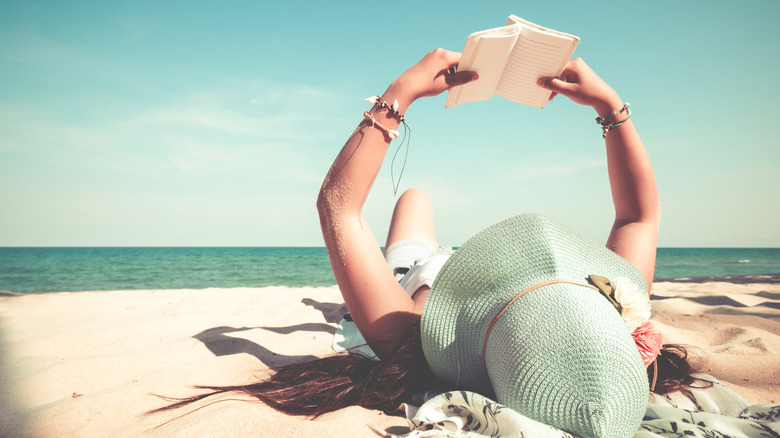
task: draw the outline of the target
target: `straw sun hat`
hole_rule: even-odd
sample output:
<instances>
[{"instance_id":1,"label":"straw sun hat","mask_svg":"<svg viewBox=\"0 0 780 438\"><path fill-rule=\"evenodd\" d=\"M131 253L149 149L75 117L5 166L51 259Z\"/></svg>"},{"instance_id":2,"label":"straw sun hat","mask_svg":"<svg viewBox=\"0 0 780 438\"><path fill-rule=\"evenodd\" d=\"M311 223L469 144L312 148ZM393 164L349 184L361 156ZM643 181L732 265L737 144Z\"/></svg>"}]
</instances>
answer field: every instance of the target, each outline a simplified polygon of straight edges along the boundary
<instances>
[{"instance_id":1,"label":"straw sun hat","mask_svg":"<svg viewBox=\"0 0 780 438\"><path fill-rule=\"evenodd\" d=\"M437 376L462 388L495 396L497 401L530 418L585 437L633 437L645 412L649 393L646 369L627 324L610 300L588 281L591 274L635 284L639 293L647 295L645 280L635 267L605 247L562 225L538 215L532 214L507 219L480 232L460 247L444 266L436 278L425 306L421 323L422 344L426 360Z\"/></svg>"}]
</instances>

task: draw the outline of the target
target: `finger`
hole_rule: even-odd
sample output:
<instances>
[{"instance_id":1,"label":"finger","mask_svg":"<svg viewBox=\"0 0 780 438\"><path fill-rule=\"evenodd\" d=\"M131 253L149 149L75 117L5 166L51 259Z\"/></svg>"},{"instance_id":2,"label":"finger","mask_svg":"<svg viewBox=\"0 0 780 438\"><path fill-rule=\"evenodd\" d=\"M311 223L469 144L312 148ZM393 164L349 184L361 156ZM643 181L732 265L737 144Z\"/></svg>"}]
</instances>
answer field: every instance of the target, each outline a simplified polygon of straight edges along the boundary
<instances>
[{"instance_id":1,"label":"finger","mask_svg":"<svg viewBox=\"0 0 780 438\"><path fill-rule=\"evenodd\" d=\"M552 101L558 94L557 92L552 92L549 98L548 97L548 101Z\"/></svg>"},{"instance_id":2,"label":"finger","mask_svg":"<svg viewBox=\"0 0 780 438\"><path fill-rule=\"evenodd\" d=\"M466 71L462 71L452 74L445 74L445 81L449 87L463 85L467 83L472 82L480 78L476 72Z\"/></svg>"},{"instance_id":3,"label":"finger","mask_svg":"<svg viewBox=\"0 0 780 438\"><path fill-rule=\"evenodd\" d=\"M450 50L440 49L443 54L446 60L449 62L450 66L456 66L460 60L462 55L461 52L449 51Z\"/></svg>"},{"instance_id":4,"label":"finger","mask_svg":"<svg viewBox=\"0 0 780 438\"><path fill-rule=\"evenodd\" d=\"M432 61L438 63L442 63L448 67L446 68L457 66L461 58L461 53L438 48L426 54L426 57Z\"/></svg>"},{"instance_id":5,"label":"finger","mask_svg":"<svg viewBox=\"0 0 780 438\"><path fill-rule=\"evenodd\" d=\"M440 49L443 57L443 61L447 64L446 73L448 75L454 75L458 73L457 70L462 54L460 52L456 52Z\"/></svg>"},{"instance_id":6,"label":"finger","mask_svg":"<svg viewBox=\"0 0 780 438\"><path fill-rule=\"evenodd\" d=\"M537 81L537 85L538 85L546 89L550 90L559 94L567 95L575 90L578 84L574 83L570 83L565 81L558 78L541 78Z\"/></svg>"}]
</instances>

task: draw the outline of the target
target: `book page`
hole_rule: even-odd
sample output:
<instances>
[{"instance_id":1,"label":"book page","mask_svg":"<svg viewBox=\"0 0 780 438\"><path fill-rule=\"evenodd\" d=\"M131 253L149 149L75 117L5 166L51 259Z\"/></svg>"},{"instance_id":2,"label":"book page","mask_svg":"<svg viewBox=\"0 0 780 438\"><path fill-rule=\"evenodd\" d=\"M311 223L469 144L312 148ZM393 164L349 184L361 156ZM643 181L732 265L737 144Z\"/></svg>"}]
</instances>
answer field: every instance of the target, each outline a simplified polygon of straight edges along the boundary
<instances>
[{"instance_id":1,"label":"book page","mask_svg":"<svg viewBox=\"0 0 780 438\"><path fill-rule=\"evenodd\" d=\"M532 24L520 23L521 31L506 67L503 75L497 86L496 93L504 98L543 109L552 92L536 85L538 78L556 76L560 75L579 41L576 37L545 29Z\"/></svg>"},{"instance_id":2,"label":"book page","mask_svg":"<svg viewBox=\"0 0 780 438\"><path fill-rule=\"evenodd\" d=\"M477 81L450 89L445 105L447 107L462 103L487 100L493 96L520 31L517 24L500 28L479 32L470 35L468 39L458 66L459 71L474 71L480 76Z\"/></svg>"}]
</instances>

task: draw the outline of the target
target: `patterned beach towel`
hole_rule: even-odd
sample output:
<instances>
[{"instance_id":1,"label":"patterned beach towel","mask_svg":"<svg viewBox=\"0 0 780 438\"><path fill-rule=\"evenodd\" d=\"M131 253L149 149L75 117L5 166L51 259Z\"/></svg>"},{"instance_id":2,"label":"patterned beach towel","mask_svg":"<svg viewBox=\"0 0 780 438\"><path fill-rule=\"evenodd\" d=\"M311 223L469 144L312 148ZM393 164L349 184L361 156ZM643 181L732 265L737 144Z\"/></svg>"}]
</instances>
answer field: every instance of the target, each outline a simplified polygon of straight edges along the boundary
<instances>
[{"instance_id":1,"label":"patterned beach towel","mask_svg":"<svg viewBox=\"0 0 780 438\"><path fill-rule=\"evenodd\" d=\"M743 398L711 376L704 374L697 374L700 379L711 382L713 386L706 388L692 388L687 393L678 392L663 396L655 395L634 438L749 438L780 438L780 404L766 404L750 405ZM421 393L415 403L403 405L411 431L403 435L390 435L382 431L375 430L379 435L408 438L450 436L471 438L494 437L577 438L571 434L528 418L484 396L469 391L453 391L444 393ZM373 353L351 321L342 320L334 341L333 349L337 351L357 351L370 357Z\"/></svg>"},{"instance_id":2,"label":"patterned beach towel","mask_svg":"<svg viewBox=\"0 0 780 438\"><path fill-rule=\"evenodd\" d=\"M666 396L656 396L653 402L649 404L643 421L633 438L687 437L720 438L764 437L769 438L780 438L780 404L749 405L744 399L711 376L697 375L713 383L712 387L704 389L692 388L688 394L679 392ZM528 418L494 401L473 392L453 391L433 396L419 406L403 405L412 431L400 436L410 438L440 436L471 437L511 437L576 438L574 435Z\"/></svg>"}]
</instances>

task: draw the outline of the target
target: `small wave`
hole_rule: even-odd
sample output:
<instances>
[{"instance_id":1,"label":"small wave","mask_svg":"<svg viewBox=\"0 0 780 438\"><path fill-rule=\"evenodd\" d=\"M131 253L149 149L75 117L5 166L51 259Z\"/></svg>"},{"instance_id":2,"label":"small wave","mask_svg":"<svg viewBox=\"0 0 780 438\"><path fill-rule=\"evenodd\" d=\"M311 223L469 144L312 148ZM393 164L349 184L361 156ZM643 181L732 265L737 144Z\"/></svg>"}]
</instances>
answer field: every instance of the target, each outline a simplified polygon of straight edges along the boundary
<instances>
[{"instance_id":1,"label":"small wave","mask_svg":"<svg viewBox=\"0 0 780 438\"><path fill-rule=\"evenodd\" d=\"M747 259L743 259L745 260L739 260L738 263L751 263L751 260Z\"/></svg>"}]
</instances>

